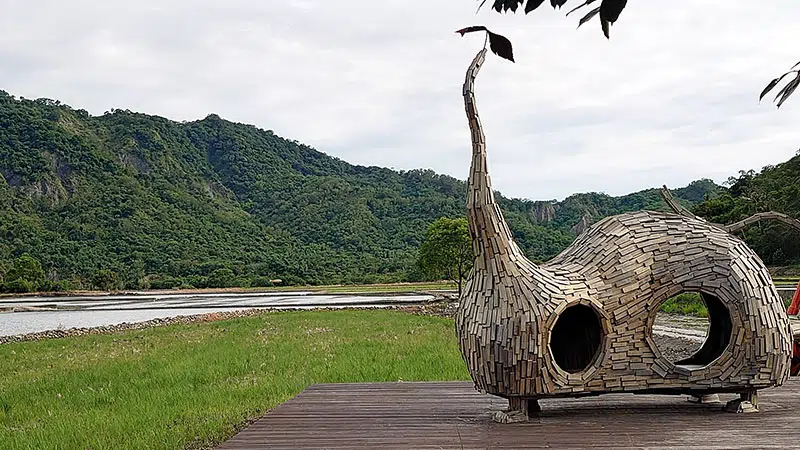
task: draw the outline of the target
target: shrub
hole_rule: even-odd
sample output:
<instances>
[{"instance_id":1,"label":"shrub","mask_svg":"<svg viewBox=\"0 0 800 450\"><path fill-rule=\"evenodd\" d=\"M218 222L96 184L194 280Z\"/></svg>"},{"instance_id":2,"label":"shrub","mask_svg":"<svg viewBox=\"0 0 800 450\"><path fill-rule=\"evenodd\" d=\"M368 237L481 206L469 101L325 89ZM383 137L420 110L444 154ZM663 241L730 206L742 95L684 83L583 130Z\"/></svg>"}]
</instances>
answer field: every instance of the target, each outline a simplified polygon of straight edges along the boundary
<instances>
[{"instance_id":1,"label":"shrub","mask_svg":"<svg viewBox=\"0 0 800 450\"><path fill-rule=\"evenodd\" d=\"M232 270L225 268L215 270L208 276L207 283L207 287L214 288L223 288L230 287L234 286L236 281L235 276Z\"/></svg>"},{"instance_id":2,"label":"shrub","mask_svg":"<svg viewBox=\"0 0 800 450\"><path fill-rule=\"evenodd\" d=\"M31 282L21 278L16 279L2 284L2 291L10 293L22 293L33 292L36 290L36 286Z\"/></svg>"}]
</instances>

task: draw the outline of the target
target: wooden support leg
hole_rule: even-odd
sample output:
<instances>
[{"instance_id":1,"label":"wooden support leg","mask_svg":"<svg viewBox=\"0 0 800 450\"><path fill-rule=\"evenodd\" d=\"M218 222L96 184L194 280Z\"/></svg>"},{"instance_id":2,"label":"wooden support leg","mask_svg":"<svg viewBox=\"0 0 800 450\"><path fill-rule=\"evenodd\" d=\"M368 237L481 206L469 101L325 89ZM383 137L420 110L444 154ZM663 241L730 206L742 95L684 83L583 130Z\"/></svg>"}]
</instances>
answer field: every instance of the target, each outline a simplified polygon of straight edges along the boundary
<instances>
[{"instance_id":1,"label":"wooden support leg","mask_svg":"<svg viewBox=\"0 0 800 450\"><path fill-rule=\"evenodd\" d=\"M717 394L706 394L704 395L691 395L688 399L688 401L695 403L707 404L712 403L716 403L720 402L719 395Z\"/></svg>"},{"instance_id":2,"label":"wooden support leg","mask_svg":"<svg viewBox=\"0 0 800 450\"><path fill-rule=\"evenodd\" d=\"M516 397L512 397L508 399L509 403L509 409L501 411L496 411L493 416L493 421L500 423L513 423L524 422L539 413L541 409L537 399L533 399Z\"/></svg>"},{"instance_id":3,"label":"wooden support leg","mask_svg":"<svg viewBox=\"0 0 800 450\"><path fill-rule=\"evenodd\" d=\"M759 412L758 403L758 397L757 390L753 389L740 393L740 397L741 398L729 401L726 405L726 412L744 413Z\"/></svg>"}]
</instances>

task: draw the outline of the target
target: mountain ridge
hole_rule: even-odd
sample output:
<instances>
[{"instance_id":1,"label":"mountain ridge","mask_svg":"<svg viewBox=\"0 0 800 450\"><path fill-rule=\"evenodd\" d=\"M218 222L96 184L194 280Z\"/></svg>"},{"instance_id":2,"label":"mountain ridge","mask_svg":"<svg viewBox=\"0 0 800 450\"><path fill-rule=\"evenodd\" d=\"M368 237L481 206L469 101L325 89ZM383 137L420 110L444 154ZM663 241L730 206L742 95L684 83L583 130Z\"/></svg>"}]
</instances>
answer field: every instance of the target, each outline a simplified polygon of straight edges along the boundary
<instances>
[{"instance_id":1,"label":"mountain ridge","mask_svg":"<svg viewBox=\"0 0 800 450\"><path fill-rule=\"evenodd\" d=\"M25 253L40 261L49 283L55 287L91 287L111 271L117 278L115 284L129 288L264 284L277 277L288 284L353 283L416 280L422 276L413 264L427 225L440 216L464 216L466 181L424 169L400 171L374 166L355 165L252 125L227 121L215 113L188 123L117 108L97 117L50 99L20 100L0 90L0 258L0 277ZM642 209L668 209L654 188L618 197L597 193L574 194L559 202L508 198L497 192L498 201L522 249L534 260L550 259L574 239L578 223L589 224L611 214ZM689 207L723 190L710 180L699 180L673 193Z\"/></svg>"}]
</instances>

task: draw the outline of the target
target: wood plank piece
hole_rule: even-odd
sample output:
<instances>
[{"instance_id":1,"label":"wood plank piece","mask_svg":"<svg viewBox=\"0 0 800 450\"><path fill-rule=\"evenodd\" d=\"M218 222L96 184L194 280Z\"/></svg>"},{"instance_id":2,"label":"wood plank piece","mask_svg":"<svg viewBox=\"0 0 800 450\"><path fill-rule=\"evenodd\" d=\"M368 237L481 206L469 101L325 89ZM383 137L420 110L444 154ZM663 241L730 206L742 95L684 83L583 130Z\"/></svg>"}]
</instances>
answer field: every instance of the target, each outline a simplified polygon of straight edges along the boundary
<instances>
[{"instance_id":1,"label":"wood plank piece","mask_svg":"<svg viewBox=\"0 0 800 450\"><path fill-rule=\"evenodd\" d=\"M723 413L724 402L736 396L721 394L722 404L696 404L686 401L686 396L615 394L578 398L541 400L542 414L526 423L500 424L491 421L491 412L508 407L507 401L495 396L479 394L469 382L366 383L314 385L273 410L219 447L225 449L312 448L439 448L470 449L475 448L642 449L729 449L800 448L800 380L792 378L779 388L761 390L759 404L762 412L754 414Z\"/></svg>"}]
</instances>

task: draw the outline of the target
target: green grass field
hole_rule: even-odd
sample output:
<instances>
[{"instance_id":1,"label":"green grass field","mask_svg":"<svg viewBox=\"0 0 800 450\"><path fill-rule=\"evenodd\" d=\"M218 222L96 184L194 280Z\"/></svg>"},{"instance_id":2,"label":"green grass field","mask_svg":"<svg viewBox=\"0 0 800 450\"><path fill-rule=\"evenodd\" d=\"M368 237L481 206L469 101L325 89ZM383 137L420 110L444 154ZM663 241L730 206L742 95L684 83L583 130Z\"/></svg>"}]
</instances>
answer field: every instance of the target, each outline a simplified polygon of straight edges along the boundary
<instances>
[{"instance_id":1,"label":"green grass field","mask_svg":"<svg viewBox=\"0 0 800 450\"><path fill-rule=\"evenodd\" d=\"M17 449L206 448L231 436L239 427L315 383L380 381L469 380L468 374L459 353L451 320L389 311L335 311L283 312L218 322L178 325L109 334L0 345L0 449Z\"/></svg>"},{"instance_id":2,"label":"green grass field","mask_svg":"<svg viewBox=\"0 0 800 450\"><path fill-rule=\"evenodd\" d=\"M699 294L697 293L684 293L668 299L662 304L660 310L666 313L688 315L700 317L707 317L708 313L707 309Z\"/></svg>"}]
</instances>

